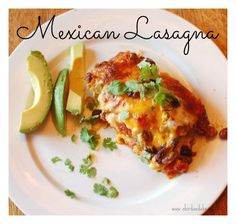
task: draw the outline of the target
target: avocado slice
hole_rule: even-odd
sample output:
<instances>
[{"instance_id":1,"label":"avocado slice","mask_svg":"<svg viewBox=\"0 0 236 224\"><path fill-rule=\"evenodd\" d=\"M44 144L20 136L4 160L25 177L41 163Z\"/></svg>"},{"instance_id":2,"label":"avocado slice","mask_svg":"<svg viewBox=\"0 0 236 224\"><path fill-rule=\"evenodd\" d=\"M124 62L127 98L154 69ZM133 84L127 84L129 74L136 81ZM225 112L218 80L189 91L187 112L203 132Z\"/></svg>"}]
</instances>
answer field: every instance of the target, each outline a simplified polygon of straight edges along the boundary
<instances>
[{"instance_id":1,"label":"avocado slice","mask_svg":"<svg viewBox=\"0 0 236 224\"><path fill-rule=\"evenodd\" d=\"M59 133L63 136L67 135L66 134L65 119L66 119L65 106L66 99L68 91L68 77L69 71L68 69L64 69L59 73L54 89L53 104L54 108L55 120L56 127Z\"/></svg>"},{"instance_id":2,"label":"avocado slice","mask_svg":"<svg viewBox=\"0 0 236 224\"><path fill-rule=\"evenodd\" d=\"M77 94L73 91L70 88L69 95L67 101L67 106L66 110L70 112L73 116L79 115L81 112L81 96Z\"/></svg>"},{"instance_id":3,"label":"avocado slice","mask_svg":"<svg viewBox=\"0 0 236 224\"><path fill-rule=\"evenodd\" d=\"M85 90L85 81L84 77L85 71L85 61L84 48L84 44L81 42L72 46L70 49L70 65L69 86L69 94L67 102L66 110L70 112L73 115L77 115L81 113L82 107L82 101L84 96Z\"/></svg>"},{"instance_id":4,"label":"avocado slice","mask_svg":"<svg viewBox=\"0 0 236 224\"><path fill-rule=\"evenodd\" d=\"M33 131L37 129L44 121L50 109L51 103L52 103L53 89L51 74L48 68L47 62L41 52L37 51L31 51L27 58L27 69L31 80L31 84L34 92L34 98L33 103L30 108L27 109L21 113L20 126L19 131L23 133L28 133Z\"/></svg>"}]
</instances>

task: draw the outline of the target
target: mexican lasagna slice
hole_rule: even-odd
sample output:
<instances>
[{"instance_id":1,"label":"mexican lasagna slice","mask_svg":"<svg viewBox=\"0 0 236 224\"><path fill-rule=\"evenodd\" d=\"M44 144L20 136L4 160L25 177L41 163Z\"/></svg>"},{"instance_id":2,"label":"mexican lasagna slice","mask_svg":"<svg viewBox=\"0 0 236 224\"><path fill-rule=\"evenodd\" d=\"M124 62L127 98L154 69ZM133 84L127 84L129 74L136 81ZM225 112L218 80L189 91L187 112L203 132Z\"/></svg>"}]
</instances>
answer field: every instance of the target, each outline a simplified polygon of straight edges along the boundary
<instances>
[{"instance_id":1,"label":"mexican lasagna slice","mask_svg":"<svg viewBox=\"0 0 236 224\"><path fill-rule=\"evenodd\" d=\"M131 147L134 152L154 170L163 172L170 178L185 172L187 172L189 166L195 153L192 149L195 142L195 136L200 134L209 138L213 137L216 133L215 127L210 126L205 108L201 101L197 98L186 88L178 81L167 74L160 73L154 61L139 54L128 52L120 52L116 56L109 60L96 65L94 69L87 74L87 79L90 90L93 92L99 103L99 107L102 111L101 118L108 122L110 126L116 129L117 133L117 142L125 144Z\"/></svg>"}]
</instances>

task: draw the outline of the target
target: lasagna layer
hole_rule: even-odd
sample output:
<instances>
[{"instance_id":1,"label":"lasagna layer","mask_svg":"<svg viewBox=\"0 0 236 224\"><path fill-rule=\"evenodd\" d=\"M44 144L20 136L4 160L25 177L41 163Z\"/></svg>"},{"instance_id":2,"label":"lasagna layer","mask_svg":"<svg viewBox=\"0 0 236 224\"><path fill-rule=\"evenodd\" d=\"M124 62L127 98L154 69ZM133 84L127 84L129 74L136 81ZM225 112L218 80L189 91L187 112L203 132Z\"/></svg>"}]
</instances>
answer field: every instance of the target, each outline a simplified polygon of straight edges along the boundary
<instances>
[{"instance_id":1,"label":"lasagna layer","mask_svg":"<svg viewBox=\"0 0 236 224\"><path fill-rule=\"evenodd\" d=\"M192 149L195 142L195 136L198 134L211 138L216 134L216 130L209 123L206 111L204 106L199 99L195 96L177 80L164 73L159 72L154 61L141 55L130 52L121 52L111 59L96 65L94 69L87 74L87 79L90 90L93 92L99 103L99 107L102 111L101 118L107 122L117 131L117 142L129 145L135 153L154 170L163 172L170 178L185 172L187 172L189 166L195 153Z\"/></svg>"}]
</instances>

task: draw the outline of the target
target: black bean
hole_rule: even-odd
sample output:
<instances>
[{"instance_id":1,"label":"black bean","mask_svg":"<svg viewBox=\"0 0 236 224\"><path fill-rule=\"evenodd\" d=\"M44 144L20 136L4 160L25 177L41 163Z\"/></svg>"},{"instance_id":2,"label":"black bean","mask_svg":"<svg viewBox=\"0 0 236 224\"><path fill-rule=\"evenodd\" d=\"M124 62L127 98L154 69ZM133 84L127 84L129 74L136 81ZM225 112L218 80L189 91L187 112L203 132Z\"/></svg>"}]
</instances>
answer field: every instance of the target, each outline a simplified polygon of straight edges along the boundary
<instances>
[{"instance_id":1,"label":"black bean","mask_svg":"<svg viewBox=\"0 0 236 224\"><path fill-rule=\"evenodd\" d=\"M144 150L149 153L152 154L156 154L158 150L154 147L145 147Z\"/></svg>"},{"instance_id":2,"label":"black bean","mask_svg":"<svg viewBox=\"0 0 236 224\"><path fill-rule=\"evenodd\" d=\"M180 153L180 155L191 157L193 154L191 149L187 146L183 145L181 148Z\"/></svg>"},{"instance_id":3,"label":"black bean","mask_svg":"<svg viewBox=\"0 0 236 224\"><path fill-rule=\"evenodd\" d=\"M92 116L99 115L100 115L102 111L100 109L96 109L92 111Z\"/></svg>"},{"instance_id":4,"label":"black bean","mask_svg":"<svg viewBox=\"0 0 236 224\"><path fill-rule=\"evenodd\" d=\"M178 99L174 97L173 97L170 103L173 108L176 108L180 106L180 103Z\"/></svg>"}]
</instances>

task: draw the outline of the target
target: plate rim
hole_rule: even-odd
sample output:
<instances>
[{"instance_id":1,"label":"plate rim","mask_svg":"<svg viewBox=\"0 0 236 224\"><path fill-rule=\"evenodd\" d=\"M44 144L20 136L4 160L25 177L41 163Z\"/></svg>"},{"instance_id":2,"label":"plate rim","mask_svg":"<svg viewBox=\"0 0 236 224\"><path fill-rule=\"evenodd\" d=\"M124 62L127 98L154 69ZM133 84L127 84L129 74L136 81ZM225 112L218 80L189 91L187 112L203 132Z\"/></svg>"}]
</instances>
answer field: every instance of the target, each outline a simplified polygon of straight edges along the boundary
<instances>
[{"instance_id":1,"label":"plate rim","mask_svg":"<svg viewBox=\"0 0 236 224\"><path fill-rule=\"evenodd\" d=\"M189 24L187 25L194 27L195 29L200 30L200 29L190 22L181 17L180 16L168 11L160 9L156 9L156 10L160 10L165 12L166 13L171 15L172 16L178 17L178 19L183 20L181 21ZM11 199L17 206L20 209L26 214L28 213L23 209L21 208L23 207L18 205L21 204L14 200L14 197L11 193L10 181L12 180L9 172L9 195ZM209 202L208 206L207 204L207 209L209 209L214 203L222 193L227 185L227 179L226 177L226 182L223 188L221 189L219 189L219 194L216 195L218 195L215 199L214 201ZM11 59L16 53L20 49L24 42L22 40L21 43L17 45L17 46L12 52L9 57L9 65ZM227 58L214 41L210 40L209 41L213 44L216 49L218 49L218 53L222 56L223 56L227 64ZM71 13L71 12L78 11L80 11L76 9L72 9L59 15L57 15L57 17L61 17ZM46 21L46 22L41 25L44 26L49 21ZM105 10L103 9L96 9L99 11ZM9 161L10 159L10 149L9 151ZM200 212L199 214L201 214L206 211L202 211L204 212ZM9 163L9 169L10 171L10 161ZM104 9L108 11L110 10L108 9ZM9 79L11 78L9 73ZM10 139L9 137L9 141L10 143ZM227 119L227 114L226 117ZM120 10L122 10L121 8ZM129 10L131 10L130 8ZM148 10L147 8L146 10ZM226 171L227 173L227 170Z\"/></svg>"}]
</instances>

